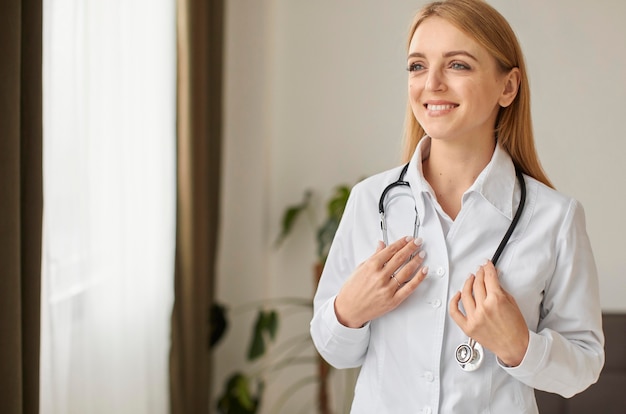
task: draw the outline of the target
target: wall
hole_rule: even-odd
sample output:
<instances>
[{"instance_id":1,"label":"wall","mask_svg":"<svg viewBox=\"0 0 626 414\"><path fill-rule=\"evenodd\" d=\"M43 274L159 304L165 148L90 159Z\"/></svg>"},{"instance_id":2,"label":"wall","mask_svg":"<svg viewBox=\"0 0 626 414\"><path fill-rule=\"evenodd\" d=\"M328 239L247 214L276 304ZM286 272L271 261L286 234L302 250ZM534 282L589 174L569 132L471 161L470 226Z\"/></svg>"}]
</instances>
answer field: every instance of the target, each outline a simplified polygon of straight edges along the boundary
<instances>
[{"instance_id":1,"label":"wall","mask_svg":"<svg viewBox=\"0 0 626 414\"><path fill-rule=\"evenodd\" d=\"M305 188L314 189L318 207L337 183L353 183L361 177L398 165L405 104L405 36L412 16L423 1L331 0L231 0L227 2L224 172L218 298L232 305L242 304L261 297L294 296L311 297L313 290L311 271L315 250L311 228L302 220L288 243L278 249L273 246L283 208L299 201ZM619 22L626 14L626 3L610 0L593 2L565 0L512 2L507 0L490 1L513 25L525 51L532 90L533 109L537 146L545 168L558 189L580 200L586 208L588 228L600 273L602 306L605 311L626 311L626 284L622 234L626 234L626 224L619 211L626 203L624 194L626 125L622 122L626 90L626 28ZM233 328L216 354L217 385L226 374L241 367L252 315L244 312L236 316L237 329ZM310 314L289 315L282 330L306 332ZM275 379L276 387L292 382L301 371ZM268 389L270 402L276 394Z\"/></svg>"}]
</instances>

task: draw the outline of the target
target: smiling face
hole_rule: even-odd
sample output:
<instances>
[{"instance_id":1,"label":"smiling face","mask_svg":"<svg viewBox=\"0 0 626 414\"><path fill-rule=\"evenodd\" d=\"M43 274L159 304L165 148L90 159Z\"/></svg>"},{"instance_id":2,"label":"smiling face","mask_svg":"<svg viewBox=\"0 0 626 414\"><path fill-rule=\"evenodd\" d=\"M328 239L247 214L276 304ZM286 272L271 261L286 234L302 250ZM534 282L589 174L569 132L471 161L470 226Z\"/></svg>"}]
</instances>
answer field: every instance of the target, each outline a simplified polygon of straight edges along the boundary
<instances>
[{"instance_id":1,"label":"smiling face","mask_svg":"<svg viewBox=\"0 0 626 414\"><path fill-rule=\"evenodd\" d=\"M516 68L506 74L500 70L494 58L477 42L455 26L440 17L433 16L424 20L417 28L410 42L408 60L408 75L409 98L413 114L426 133L435 140L466 143L493 142L495 123L500 106L507 106L514 100L519 82L519 72Z\"/></svg>"}]
</instances>

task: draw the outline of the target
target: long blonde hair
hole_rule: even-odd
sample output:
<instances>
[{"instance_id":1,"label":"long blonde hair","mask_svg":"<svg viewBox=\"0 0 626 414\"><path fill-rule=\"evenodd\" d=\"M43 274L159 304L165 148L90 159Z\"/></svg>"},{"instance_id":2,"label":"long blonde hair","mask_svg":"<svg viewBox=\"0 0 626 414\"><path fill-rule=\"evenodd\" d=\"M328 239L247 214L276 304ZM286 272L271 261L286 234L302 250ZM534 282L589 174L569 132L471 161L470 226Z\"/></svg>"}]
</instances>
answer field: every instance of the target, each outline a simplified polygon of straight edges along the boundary
<instances>
[{"instance_id":1,"label":"long blonde hair","mask_svg":"<svg viewBox=\"0 0 626 414\"><path fill-rule=\"evenodd\" d=\"M492 7L482 0L444 0L427 4L416 15L410 29L408 39L409 45L418 26L426 19L432 16L437 16L446 20L473 38L492 55L503 72L507 72L516 67L521 71L520 84L518 93L512 104L507 107L501 107L496 120L495 133L500 144L510 155L514 163L526 174L551 187L553 186L542 168L535 148L530 108L530 93L524 58L518 41L512 29L504 17ZM409 102L407 106L403 158L404 162L408 162L425 131L415 118Z\"/></svg>"}]
</instances>

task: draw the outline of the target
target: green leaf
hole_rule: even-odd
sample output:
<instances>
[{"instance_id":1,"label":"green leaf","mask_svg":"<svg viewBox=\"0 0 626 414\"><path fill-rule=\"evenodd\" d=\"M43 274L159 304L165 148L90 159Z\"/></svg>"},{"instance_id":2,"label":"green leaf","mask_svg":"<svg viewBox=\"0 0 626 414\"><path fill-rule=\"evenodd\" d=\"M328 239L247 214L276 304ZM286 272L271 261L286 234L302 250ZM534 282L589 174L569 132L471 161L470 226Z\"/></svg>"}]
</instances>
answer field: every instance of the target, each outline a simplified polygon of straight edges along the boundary
<instances>
[{"instance_id":1,"label":"green leaf","mask_svg":"<svg viewBox=\"0 0 626 414\"><path fill-rule=\"evenodd\" d=\"M317 251L318 259L321 263L325 263L328 253L343 214L351 191L350 187L345 185L341 185L336 187L333 194L327 203L326 209L327 211L327 218L318 229L316 236L317 242Z\"/></svg>"},{"instance_id":2,"label":"green leaf","mask_svg":"<svg viewBox=\"0 0 626 414\"><path fill-rule=\"evenodd\" d=\"M252 393L251 381L246 375L240 372L236 372L228 379L222 394L218 399L217 406L219 414L253 414L257 412L260 404L260 399L263 389L263 382L257 383L257 391L256 395Z\"/></svg>"},{"instance_id":3,"label":"green leaf","mask_svg":"<svg viewBox=\"0 0 626 414\"><path fill-rule=\"evenodd\" d=\"M243 407L247 409L251 409L254 405L253 398L250 391L249 382L246 376L241 375L236 378L235 379L233 388L234 394Z\"/></svg>"},{"instance_id":4,"label":"green leaf","mask_svg":"<svg viewBox=\"0 0 626 414\"><path fill-rule=\"evenodd\" d=\"M209 347L210 349L216 346L217 344L223 337L228 328L228 321L226 317L226 307L218 303L212 303L209 313Z\"/></svg>"},{"instance_id":5,"label":"green leaf","mask_svg":"<svg viewBox=\"0 0 626 414\"><path fill-rule=\"evenodd\" d=\"M279 246L290 233L291 232L295 222L302 212L309 208L312 194L311 191L305 191L303 199L301 203L293 206L288 207L285 211L282 218L282 224L281 231L276 241L276 246Z\"/></svg>"},{"instance_id":6,"label":"green leaf","mask_svg":"<svg viewBox=\"0 0 626 414\"><path fill-rule=\"evenodd\" d=\"M258 311L257 318L254 327L252 335L251 341L248 352L248 359L253 360L261 356L265 353L265 342L263 338L264 311Z\"/></svg>"},{"instance_id":7,"label":"green leaf","mask_svg":"<svg viewBox=\"0 0 626 414\"><path fill-rule=\"evenodd\" d=\"M275 340L278 329L278 313L274 310L273 310L266 314L266 328L269 335L272 340Z\"/></svg>"},{"instance_id":8,"label":"green leaf","mask_svg":"<svg viewBox=\"0 0 626 414\"><path fill-rule=\"evenodd\" d=\"M267 311L259 310L255 324L251 341L248 353L248 359L253 360L265 354L268 344L275 339L279 324L278 313L274 310Z\"/></svg>"},{"instance_id":9,"label":"green leaf","mask_svg":"<svg viewBox=\"0 0 626 414\"><path fill-rule=\"evenodd\" d=\"M325 263L325 261L339 224L339 220L333 217L329 217L319 229L317 233L318 259L321 263Z\"/></svg>"},{"instance_id":10,"label":"green leaf","mask_svg":"<svg viewBox=\"0 0 626 414\"><path fill-rule=\"evenodd\" d=\"M350 192L350 187L343 185L336 187L333 196L329 200L327 204L327 213L330 218L340 219L345 209Z\"/></svg>"}]
</instances>

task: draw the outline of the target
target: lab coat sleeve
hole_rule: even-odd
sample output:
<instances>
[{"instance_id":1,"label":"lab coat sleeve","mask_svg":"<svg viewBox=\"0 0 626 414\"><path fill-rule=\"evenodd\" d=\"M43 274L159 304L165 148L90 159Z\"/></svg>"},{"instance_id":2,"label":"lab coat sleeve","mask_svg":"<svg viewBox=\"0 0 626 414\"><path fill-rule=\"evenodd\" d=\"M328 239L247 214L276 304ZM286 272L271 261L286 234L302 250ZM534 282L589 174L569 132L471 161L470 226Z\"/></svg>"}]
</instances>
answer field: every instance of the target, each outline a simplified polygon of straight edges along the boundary
<instances>
[{"instance_id":1,"label":"lab coat sleeve","mask_svg":"<svg viewBox=\"0 0 626 414\"><path fill-rule=\"evenodd\" d=\"M549 278L545 288L541 316L536 333L531 330L529 344L525 357L520 365L512 368L504 367L510 374L522 382L537 389L558 394L568 398L584 390L596 381L604 364L604 341L597 272L589 240L586 232L584 212L580 204L572 199L557 238L556 245L556 260L553 276Z\"/></svg>"},{"instance_id":2,"label":"lab coat sleeve","mask_svg":"<svg viewBox=\"0 0 626 414\"><path fill-rule=\"evenodd\" d=\"M357 184L352 191L331 247L317 290L314 300L314 314L310 326L311 337L320 355L330 364L336 368L350 368L360 366L364 359L369 344L370 328L368 324L361 328L355 329L346 327L338 321L334 308L334 302L337 294L347 279L356 267L353 238L354 234L354 222L358 218L356 213L358 201L359 185Z\"/></svg>"}]
</instances>

